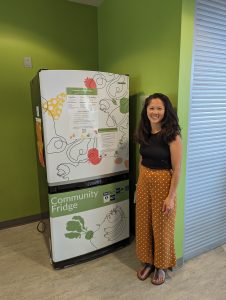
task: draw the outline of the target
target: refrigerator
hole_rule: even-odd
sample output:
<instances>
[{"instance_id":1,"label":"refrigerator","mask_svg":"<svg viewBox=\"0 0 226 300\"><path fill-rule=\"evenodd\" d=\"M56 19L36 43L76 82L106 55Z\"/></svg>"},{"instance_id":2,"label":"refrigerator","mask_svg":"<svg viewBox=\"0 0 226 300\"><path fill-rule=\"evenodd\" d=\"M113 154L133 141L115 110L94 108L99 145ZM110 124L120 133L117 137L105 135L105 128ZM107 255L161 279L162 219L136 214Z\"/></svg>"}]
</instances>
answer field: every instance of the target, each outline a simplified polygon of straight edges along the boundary
<instances>
[{"instance_id":1,"label":"refrigerator","mask_svg":"<svg viewBox=\"0 0 226 300\"><path fill-rule=\"evenodd\" d=\"M110 252L129 243L130 239L129 187L129 75L116 74L96 71L74 70L40 70L31 81L31 93L34 125L37 148L37 159L40 203L44 227L43 228L49 249L51 262L55 268L61 268L97 257Z\"/></svg>"}]
</instances>

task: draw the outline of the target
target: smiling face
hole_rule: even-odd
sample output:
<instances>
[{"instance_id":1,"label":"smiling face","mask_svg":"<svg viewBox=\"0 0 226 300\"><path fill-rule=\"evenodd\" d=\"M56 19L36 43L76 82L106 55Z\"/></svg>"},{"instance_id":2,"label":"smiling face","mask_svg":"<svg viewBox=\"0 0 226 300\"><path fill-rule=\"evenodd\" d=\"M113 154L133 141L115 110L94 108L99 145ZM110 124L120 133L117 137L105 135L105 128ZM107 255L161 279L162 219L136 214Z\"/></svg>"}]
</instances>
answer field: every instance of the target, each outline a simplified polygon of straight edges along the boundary
<instances>
[{"instance_id":1,"label":"smiling face","mask_svg":"<svg viewBox=\"0 0 226 300\"><path fill-rule=\"evenodd\" d=\"M147 107L147 116L151 124L151 126L161 125L161 121L163 120L165 112L165 107L161 99L157 98L155 98L151 100Z\"/></svg>"}]
</instances>

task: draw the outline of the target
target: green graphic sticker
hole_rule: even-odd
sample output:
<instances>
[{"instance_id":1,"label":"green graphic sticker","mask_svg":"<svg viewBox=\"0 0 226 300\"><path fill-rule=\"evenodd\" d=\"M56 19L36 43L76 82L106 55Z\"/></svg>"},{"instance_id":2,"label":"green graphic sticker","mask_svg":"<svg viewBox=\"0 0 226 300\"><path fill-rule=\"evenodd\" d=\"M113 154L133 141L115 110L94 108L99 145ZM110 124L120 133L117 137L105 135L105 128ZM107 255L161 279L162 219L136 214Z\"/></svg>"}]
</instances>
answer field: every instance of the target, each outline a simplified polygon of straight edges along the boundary
<instances>
[{"instance_id":1,"label":"green graphic sticker","mask_svg":"<svg viewBox=\"0 0 226 300\"><path fill-rule=\"evenodd\" d=\"M66 224L66 231L69 231L63 235L69 239L79 239L83 238L87 240L95 249L98 249L98 244L101 240L103 243L115 241L122 237L126 229L127 222L125 213L123 209L120 205L116 205L115 207L110 209L106 210L100 223L94 225L95 228L89 229L85 226L84 218L78 215L73 216Z\"/></svg>"},{"instance_id":2,"label":"green graphic sticker","mask_svg":"<svg viewBox=\"0 0 226 300\"><path fill-rule=\"evenodd\" d=\"M124 98L120 99L120 112L123 114L125 114L129 112L129 103L128 98Z\"/></svg>"},{"instance_id":3,"label":"green graphic sticker","mask_svg":"<svg viewBox=\"0 0 226 300\"><path fill-rule=\"evenodd\" d=\"M70 238L68 239L81 238L82 233L83 234L85 234L85 239L89 240L93 238L94 232L91 230L87 230L86 226L85 228L84 219L80 216L74 216L73 218L72 216L72 221L68 221L66 225L66 230L71 232L65 234L65 237Z\"/></svg>"}]
</instances>

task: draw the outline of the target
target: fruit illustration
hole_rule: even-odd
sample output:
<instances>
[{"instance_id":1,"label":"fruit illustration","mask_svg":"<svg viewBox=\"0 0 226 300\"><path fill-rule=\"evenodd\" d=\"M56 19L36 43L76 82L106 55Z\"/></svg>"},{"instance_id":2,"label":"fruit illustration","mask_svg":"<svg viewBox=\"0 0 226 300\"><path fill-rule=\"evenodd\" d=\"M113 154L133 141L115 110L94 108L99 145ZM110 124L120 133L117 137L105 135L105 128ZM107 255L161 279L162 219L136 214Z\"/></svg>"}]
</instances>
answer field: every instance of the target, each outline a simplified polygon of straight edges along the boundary
<instances>
[{"instance_id":1,"label":"fruit illustration","mask_svg":"<svg viewBox=\"0 0 226 300\"><path fill-rule=\"evenodd\" d=\"M96 87L96 83L94 79L87 77L84 81L85 85L87 88L91 88L95 89Z\"/></svg>"},{"instance_id":2,"label":"fruit illustration","mask_svg":"<svg viewBox=\"0 0 226 300\"><path fill-rule=\"evenodd\" d=\"M125 160L124 163L125 166L128 170L129 168L129 160Z\"/></svg>"},{"instance_id":3,"label":"fruit illustration","mask_svg":"<svg viewBox=\"0 0 226 300\"><path fill-rule=\"evenodd\" d=\"M49 100L42 105L43 110L48 113L48 115L54 119L55 120L59 119L60 116L62 112L63 104L65 101L66 94L64 93L60 93L54 98L49 99Z\"/></svg>"},{"instance_id":4,"label":"fruit illustration","mask_svg":"<svg viewBox=\"0 0 226 300\"><path fill-rule=\"evenodd\" d=\"M125 228L126 224L125 215L121 207L117 206L115 207L117 208L112 209L108 214L106 217L108 221L110 226L104 228L104 233L105 231L104 237L109 241L113 241L119 238L123 232Z\"/></svg>"},{"instance_id":5,"label":"fruit illustration","mask_svg":"<svg viewBox=\"0 0 226 300\"><path fill-rule=\"evenodd\" d=\"M94 165L96 165L100 163L102 158L99 156L99 152L98 149L94 148L92 148L88 150L88 160Z\"/></svg>"},{"instance_id":6,"label":"fruit illustration","mask_svg":"<svg viewBox=\"0 0 226 300\"><path fill-rule=\"evenodd\" d=\"M115 160L116 165L117 164L121 164L122 162L122 158L121 157L117 157Z\"/></svg>"}]
</instances>

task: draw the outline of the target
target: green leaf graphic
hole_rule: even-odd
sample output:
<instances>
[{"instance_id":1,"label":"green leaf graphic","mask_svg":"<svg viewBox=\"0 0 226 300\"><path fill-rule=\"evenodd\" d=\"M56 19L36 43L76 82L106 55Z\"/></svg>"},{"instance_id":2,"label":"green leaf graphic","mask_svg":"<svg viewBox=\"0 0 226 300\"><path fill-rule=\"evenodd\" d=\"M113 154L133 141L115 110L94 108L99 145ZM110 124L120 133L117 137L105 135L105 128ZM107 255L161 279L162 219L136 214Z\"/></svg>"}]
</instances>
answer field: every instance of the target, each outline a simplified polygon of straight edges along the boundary
<instances>
[{"instance_id":1,"label":"green leaf graphic","mask_svg":"<svg viewBox=\"0 0 226 300\"><path fill-rule=\"evenodd\" d=\"M129 103L128 98L123 98L121 99L120 100L120 111L123 115L124 114L128 113L129 109Z\"/></svg>"},{"instance_id":2,"label":"green leaf graphic","mask_svg":"<svg viewBox=\"0 0 226 300\"><path fill-rule=\"evenodd\" d=\"M83 230L84 229L85 229L84 223L84 219L80 216L75 216L71 218L74 220L76 220L80 222Z\"/></svg>"},{"instance_id":3,"label":"green leaf graphic","mask_svg":"<svg viewBox=\"0 0 226 300\"><path fill-rule=\"evenodd\" d=\"M94 234L94 232L90 230L90 231L87 232L85 236L86 239L89 240L93 238Z\"/></svg>"},{"instance_id":4,"label":"green leaf graphic","mask_svg":"<svg viewBox=\"0 0 226 300\"><path fill-rule=\"evenodd\" d=\"M70 233L66 233L65 236L66 237L70 239L79 238L81 238L81 234L80 233L76 233L72 232Z\"/></svg>"},{"instance_id":5,"label":"green leaf graphic","mask_svg":"<svg viewBox=\"0 0 226 300\"><path fill-rule=\"evenodd\" d=\"M78 221L68 221L67 223L66 230L69 231L73 231L82 232L82 226L80 222Z\"/></svg>"}]
</instances>

